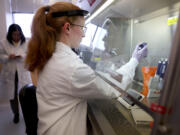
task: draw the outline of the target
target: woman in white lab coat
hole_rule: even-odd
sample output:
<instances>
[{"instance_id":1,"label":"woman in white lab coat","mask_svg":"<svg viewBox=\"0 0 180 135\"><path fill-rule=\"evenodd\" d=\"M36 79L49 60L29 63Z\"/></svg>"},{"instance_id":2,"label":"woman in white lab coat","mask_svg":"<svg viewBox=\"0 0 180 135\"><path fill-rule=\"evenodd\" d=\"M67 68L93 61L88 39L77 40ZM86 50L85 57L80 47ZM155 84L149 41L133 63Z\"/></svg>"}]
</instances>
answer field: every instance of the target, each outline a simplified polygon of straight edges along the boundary
<instances>
[{"instance_id":1,"label":"woman in white lab coat","mask_svg":"<svg viewBox=\"0 0 180 135\"><path fill-rule=\"evenodd\" d=\"M18 123L19 119L18 99L17 97L18 93L18 90L23 86L28 83L31 83L30 73L24 67L24 59L26 54L26 50L27 46L25 38L21 29L19 25L15 24L13 24L9 26L9 27L6 39L0 41L0 64L2 64L2 69L0 75L0 99L3 100L7 100L11 99L10 101L12 110L14 114L14 120L13 118L14 123Z\"/></svg>"},{"instance_id":2,"label":"woman in white lab coat","mask_svg":"<svg viewBox=\"0 0 180 135\"><path fill-rule=\"evenodd\" d=\"M83 63L81 59L73 52L71 48L78 48L82 38L85 36L83 29L85 28L85 21L84 17L88 12L70 3L62 2L58 2L50 6L46 6L42 7L37 11L33 20L32 29L32 35L28 47L28 53L26 59L26 65L30 71L38 73L36 79L38 75L37 89L38 115L39 119L38 126L38 135L86 135L87 133L86 123L87 115L87 99L104 98L116 98L121 94L94 74L96 73L87 65ZM135 55L138 53L133 54L138 58L133 57L124 67L117 71L123 73L123 82L127 81L129 83L132 79L134 75L135 69L138 64L138 60L137 58L141 59L146 49Z\"/></svg>"}]
</instances>

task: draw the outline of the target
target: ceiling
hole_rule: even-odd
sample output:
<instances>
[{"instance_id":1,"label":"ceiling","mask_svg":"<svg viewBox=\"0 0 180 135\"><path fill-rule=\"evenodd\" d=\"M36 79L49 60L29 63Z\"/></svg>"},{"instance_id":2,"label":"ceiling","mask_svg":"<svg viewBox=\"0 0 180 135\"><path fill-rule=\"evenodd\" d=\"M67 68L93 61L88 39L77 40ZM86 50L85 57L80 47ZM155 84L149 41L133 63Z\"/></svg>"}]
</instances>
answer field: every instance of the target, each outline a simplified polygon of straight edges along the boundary
<instances>
[{"instance_id":1,"label":"ceiling","mask_svg":"<svg viewBox=\"0 0 180 135\"><path fill-rule=\"evenodd\" d=\"M81 8L87 10L91 13L106 0L95 0L95 2L90 7L90 3L89 5L88 0L11 0L12 10L13 12L26 13L33 13L40 7L44 5L50 5L56 2L64 1L69 2L70 2L77 5Z\"/></svg>"},{"instance_id":2,"label":"ceiling","mask_svg":"<svg viewBox=\"0 0 180 135\"><path fill-rule=\"evenodd\" d=\"M118 18L122 17L131 18L135 18L152 12L166 7L171 7L175 3L180 2L180 0L115 0L115 2L110 6L103 12L99 15L93 20L92 19L92 23L99 25L108 17L118 17ZM38 9L36 8L38 8L43 5L51 4L58 1L67 1L76 4L82 8L87 10L88 8L88 11L92 12L98 8L102 3L106 1L107 0L96 0L94 6L89 7L87 1L88 0L11 0L12 6L12 11L15 12L21 12L32 13Z\"/></svg>"},{"instance_id":3,"label":"ceiling","mask_svg":"<svg viewBox=\"0 0 180 135\"><path fill-rule=\"evenodd\" d=\"M71 2L75 2L75 0L11 0L12 10L14 12L27 13L31 13L35 12L38 8L44 5L51 4L58 1L64 1Z\"/></svg>"}]
</instances>

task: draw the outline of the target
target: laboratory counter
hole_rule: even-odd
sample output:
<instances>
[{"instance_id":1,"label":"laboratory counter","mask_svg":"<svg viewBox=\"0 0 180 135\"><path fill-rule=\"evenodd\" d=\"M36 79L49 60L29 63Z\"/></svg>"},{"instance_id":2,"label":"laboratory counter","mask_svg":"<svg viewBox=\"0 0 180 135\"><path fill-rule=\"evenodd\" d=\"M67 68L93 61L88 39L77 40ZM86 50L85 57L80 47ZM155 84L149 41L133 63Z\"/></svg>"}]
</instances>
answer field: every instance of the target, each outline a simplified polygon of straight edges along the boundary
<instances>
[{"instance_id":1,"label":"laboratory counter","mask_svg":"<svg viewBox=\"0 0 180 135\"><path fill-rule=\"evenodd\" d=\"M124 106L116 99L97 99L95 100L89 100L88 103L88 117L92 127L93 135L95 134L96 135L150 135L151 130L150 125L150 123L142 124L136 124L134 120L130 109L128 109ZM157 103L158 99L159 98L144 98L142 102L142 104L144 104L149 108L152 103ZM104 81L112 86L114 86L114 88L118 88L103 76L98 74ZM122 95L125 92L120 90Z\"/></svg>"},{"instance_id":2,"label":"laboratory counter","mask_svg":"<svg viewBox=\"0 0 180 135\"><path fill-rule=\"evenodd\" d=\"M88 117L90 121L92 127L91 127L93 131L93 135L150 135L150 131L151 131L149 124L145 125L136 125L131 114L130 110L126 108L116 100L114 99L112 100L104 99L102 100L94 100L88 101Z\"/></svg>"}]
</instances>

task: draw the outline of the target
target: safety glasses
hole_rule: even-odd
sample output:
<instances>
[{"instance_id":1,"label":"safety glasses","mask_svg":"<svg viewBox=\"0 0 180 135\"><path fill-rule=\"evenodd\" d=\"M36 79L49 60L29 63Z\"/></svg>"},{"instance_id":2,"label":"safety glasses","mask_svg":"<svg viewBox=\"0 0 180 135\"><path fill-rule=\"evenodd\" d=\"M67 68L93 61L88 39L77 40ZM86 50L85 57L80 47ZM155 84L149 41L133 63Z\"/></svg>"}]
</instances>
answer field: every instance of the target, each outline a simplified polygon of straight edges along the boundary
<instances>
[{"instance_id":1,"label":"safety glasses","mask_svg":"<svg viewBox=\"0 0 180 135\"><path fill-rule=\"evenodd\" d=\"M70 23L71 25L78 26L82 28L84 33L86 33L87 29L87 27L85 26L80 25L76 24Z\"/></svg>"}]
</instances>

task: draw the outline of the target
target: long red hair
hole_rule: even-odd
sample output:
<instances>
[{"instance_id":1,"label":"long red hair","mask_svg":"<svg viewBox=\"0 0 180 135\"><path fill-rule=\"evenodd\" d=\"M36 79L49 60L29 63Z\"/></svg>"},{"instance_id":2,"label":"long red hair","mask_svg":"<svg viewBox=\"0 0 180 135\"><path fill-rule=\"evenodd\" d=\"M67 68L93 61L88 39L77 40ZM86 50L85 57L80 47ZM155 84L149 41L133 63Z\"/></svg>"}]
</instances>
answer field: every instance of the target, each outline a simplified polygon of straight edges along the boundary
<instances>
[{"instance_id":1,"label":"long red hair","mask_svg":"<svg viewBox=\"0 0 180 135\"><path fill-rule=\"evenodd\" d=\"M55 45L61 33L61 28L64 24L66 22L73 22L78 18L77 16L71 17L65 17L67 16L61 17L57 17L53 18L52 15L53 12L59 12L75 10L80 10L80 8L70 3L66 2L58 2L50 6L45 6L40 8L36 13L33 19L31 30L32 34L32 36L28 44L28 47L27 56L25 60L25 65L28 69L30 71L34 71L35 69L39 71L41 71L47 62L51 57L53 53L55 50Z\"/></svg>"}]
</instances>

